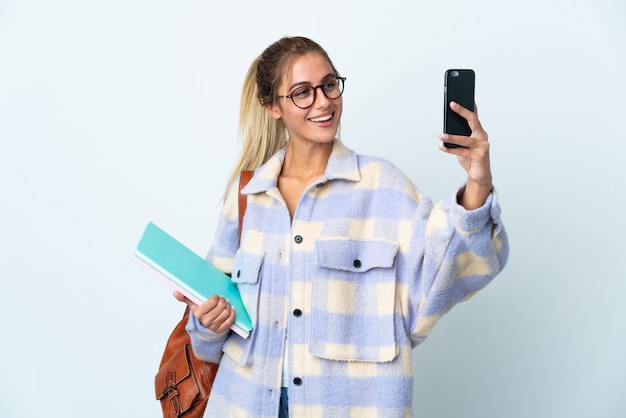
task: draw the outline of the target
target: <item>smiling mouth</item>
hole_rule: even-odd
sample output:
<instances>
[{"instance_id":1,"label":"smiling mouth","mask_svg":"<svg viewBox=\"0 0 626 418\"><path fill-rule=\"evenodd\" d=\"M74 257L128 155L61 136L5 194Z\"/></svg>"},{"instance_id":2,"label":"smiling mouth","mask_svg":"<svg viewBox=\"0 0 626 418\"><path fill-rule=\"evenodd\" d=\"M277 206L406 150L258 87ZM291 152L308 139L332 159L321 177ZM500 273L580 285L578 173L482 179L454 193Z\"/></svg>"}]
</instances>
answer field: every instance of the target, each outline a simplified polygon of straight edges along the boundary
<instances>
[{"instance_id":1,"label":"smiling mouth","mask_svg":"<svg viewBox=\"0 0 626 418\"><path fill-rule=\"evenodd\" d=\"M326 122L332 119L333 118L333 114L331 112L331 114L324 116L313 118L308 119L313 122Z\"/></svg>"}]
</instances>

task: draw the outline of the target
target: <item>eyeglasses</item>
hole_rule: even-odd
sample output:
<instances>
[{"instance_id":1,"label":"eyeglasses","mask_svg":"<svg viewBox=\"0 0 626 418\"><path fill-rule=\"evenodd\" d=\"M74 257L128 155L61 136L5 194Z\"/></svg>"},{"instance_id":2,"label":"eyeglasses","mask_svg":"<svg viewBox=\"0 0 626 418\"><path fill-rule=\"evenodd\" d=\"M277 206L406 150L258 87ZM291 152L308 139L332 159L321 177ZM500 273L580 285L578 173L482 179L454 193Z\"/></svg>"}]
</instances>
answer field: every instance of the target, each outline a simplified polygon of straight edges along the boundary
<instances>
[{"instance_id":1,"label":"eyeglasses","mask_svg":"<svg viewBox=\"0 0 626 418\"><path fill-rule=\"evenodd\" d=\"M342 95L346 78L337 76L332 76L325 80L323 84L316 86L302 86L295 89L291 94L283 96L276 96L279 98L290 98L297 107L303 109L311 107L315 101L317 89L320 88L325 96L329 99L337 99Z\"/></svg>"}]
</instances>

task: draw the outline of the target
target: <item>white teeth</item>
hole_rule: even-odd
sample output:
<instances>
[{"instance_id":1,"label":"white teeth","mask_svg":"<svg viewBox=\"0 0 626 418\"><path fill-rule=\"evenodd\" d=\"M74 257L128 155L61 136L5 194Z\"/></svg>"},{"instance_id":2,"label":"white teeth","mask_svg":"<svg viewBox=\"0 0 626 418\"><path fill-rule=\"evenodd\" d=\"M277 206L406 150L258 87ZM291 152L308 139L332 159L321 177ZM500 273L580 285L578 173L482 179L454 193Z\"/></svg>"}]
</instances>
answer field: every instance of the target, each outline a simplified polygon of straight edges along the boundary
<instances>
[{"instance_id":1,"label":"white teeth","mask_svg":"<svg viewBox=\"0 0 626 418\"><path fill-rule=\"evenodd\" d=\"M313 122L324 122L330 120L332 117L332 115L328 115L326 116L315 118L311 118L309 119Z\"/></svg>"}]
</instances>

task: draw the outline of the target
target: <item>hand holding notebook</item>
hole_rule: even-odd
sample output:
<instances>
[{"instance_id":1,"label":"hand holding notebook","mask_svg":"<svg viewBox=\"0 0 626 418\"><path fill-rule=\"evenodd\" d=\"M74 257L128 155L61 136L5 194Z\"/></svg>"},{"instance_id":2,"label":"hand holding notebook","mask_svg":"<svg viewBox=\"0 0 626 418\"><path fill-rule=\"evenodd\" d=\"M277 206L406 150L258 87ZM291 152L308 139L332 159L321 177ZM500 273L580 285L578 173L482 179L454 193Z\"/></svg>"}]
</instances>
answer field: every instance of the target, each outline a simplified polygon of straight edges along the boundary
<instances>
[{"instance_id":1,"label":"hand holding notebook","mask_svg":"<svg viewBox=\"0 0 626 418\"><path fill-rule=\"evenodd\" d=\"M231 329L246 339L252 330L252 322L246 310L237 287L228 276L151 222L147 226L134 253L135 257L158 272L183 295L197 305L201 305L215 294L222 298L216 298L217 302L227 299L230 305L235 309L236 317Z\"/></svg>"},{"instance_id":2,"label":"hand holding notebook","mask_svg":"<svg viewBox=\"0 0 626 418\"><path fill-rule=\"evenodd\" d=\"M232 327L236 318L236 309L231 305L229 300L219 295L215 294L199 305L194 302L179 291L177 289L174 293L175 298L179 301L187 304L193 313L203 326L211 330L216 333L221 333Z\"/></svg>"}]
</instances>

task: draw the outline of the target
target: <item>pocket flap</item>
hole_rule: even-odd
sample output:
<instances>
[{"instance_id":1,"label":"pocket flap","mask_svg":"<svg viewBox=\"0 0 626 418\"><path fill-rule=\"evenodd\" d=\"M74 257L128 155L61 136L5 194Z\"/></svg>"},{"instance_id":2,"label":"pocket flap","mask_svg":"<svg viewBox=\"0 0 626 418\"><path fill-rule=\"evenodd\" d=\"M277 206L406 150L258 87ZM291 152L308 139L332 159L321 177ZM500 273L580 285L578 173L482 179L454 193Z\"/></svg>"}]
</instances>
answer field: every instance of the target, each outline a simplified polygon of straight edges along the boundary
<instances>
[{"instance_id":1,"label":"pocket flap","mask_svg":"<svg viewBox=\"0 0 626 418\"><path fill-rule=\"evenodd\" d=\"M155 378L155 393L157 400L162 400L167 403L172 403L173 410L181 412L186 411L193 403L196 398L200 393L200 389L192 375L192 358L193 354L189 345L186 345L175 352L159 370ZM167 400L162 398L167 397Z\"/></svg>"},{"instance_id":2,"label":"pocket flap","mask_svg":"<svg viewBox=\"0 0 626 418\"><path fill-rule=\"evenodd\" d=\"M388 268L392 267L398 250L398 243L384 240L362 240L340 239L326 239L316 242L316 255L318 265L322 267L339 270L353 272L362 272L367 271L373 268Z\"/></svg>"},{"instance_id":3,"label":"pocket flap","mask_svg":"<svg viewBox=\"0 0 626 418\"><path fill-rule=\"evenodd\" d=\"M239 254L235 257L231 279L235 283L257 283L260 267L264 258L264 254L259 254L243 252Z\"/></svg>"}]
</instances>

